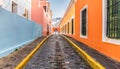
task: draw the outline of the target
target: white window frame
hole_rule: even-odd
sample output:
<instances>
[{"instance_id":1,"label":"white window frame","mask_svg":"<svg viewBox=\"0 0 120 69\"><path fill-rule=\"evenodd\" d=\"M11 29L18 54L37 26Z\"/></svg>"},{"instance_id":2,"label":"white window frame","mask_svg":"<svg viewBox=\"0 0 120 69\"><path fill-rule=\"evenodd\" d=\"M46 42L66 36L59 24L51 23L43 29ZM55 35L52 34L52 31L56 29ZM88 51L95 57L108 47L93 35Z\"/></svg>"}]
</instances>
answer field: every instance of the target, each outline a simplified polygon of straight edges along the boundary
<instances>
[{"instance_id":1,"label":"white window frame","mask_svg":"<svg viewBox=\"0 0 120 69\"><path fill-rule=\"evenodd\" d=\"M87 38L88 36L88 6L86 4L80 11L80 37L83 38ZM86 36L82 35L82 15L81 15L83 10L86 9L87 9L86 14L87 15L86 18Z\"/></svg>"},{"instance_id":2,"label":"white window frame","mask_svg":"<svg viewBox=\"0 0 120 69\"><path fill-rule=\"evenodd\" d=\"M18 5L17 1L13 0L11 2L11 11L11 12L17 14L18 14ZM13 3L16 4L17 7L16 12L13 12L12 8L13 9L12 5Z\"/></svg>"},{"instance_id":3,"label":"white window frame","mask_svg":"<svg viewBox=\"0 0 120 69\"><path fill-rule=\"evenodd\" d=\"M107 8L106 10L107 6L107 0L102 0L102 42L105 42L115 44L120 45L120 39L115 39L109 38L106 36L107 30L106 32L107 26Z\"/></svg>"}]
</instances>

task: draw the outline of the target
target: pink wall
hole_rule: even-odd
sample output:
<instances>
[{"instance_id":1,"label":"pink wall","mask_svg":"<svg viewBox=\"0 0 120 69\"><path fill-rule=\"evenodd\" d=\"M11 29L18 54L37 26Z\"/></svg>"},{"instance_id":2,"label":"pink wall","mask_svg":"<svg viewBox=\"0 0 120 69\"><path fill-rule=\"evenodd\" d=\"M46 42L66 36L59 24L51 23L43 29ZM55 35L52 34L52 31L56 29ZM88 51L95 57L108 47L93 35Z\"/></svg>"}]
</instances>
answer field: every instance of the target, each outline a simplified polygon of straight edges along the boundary
<instances>
[{"instance_id":1,"label":"pink wall","mask_svg":"<svg viewBox=\"0 0 120 69\"><path fill-rule=\"evenodd\" d=\"M43 0L42 1L38 0L32 0L32 4L31 8L32 6L31 11L31 20L32 20L38 23L39 25L40 23L43 27L43 35L47 35L47 24L50 25L49 22L50 24L51 18L48 18L46 15L46 13L43 7L44 6L46 5L47 7L48 3L46 0L43 1ZM45 1L45 2L44 3L44 1ZM49 9L48 8L48 10L49 10Z\"/></svg>"}]
</instances>

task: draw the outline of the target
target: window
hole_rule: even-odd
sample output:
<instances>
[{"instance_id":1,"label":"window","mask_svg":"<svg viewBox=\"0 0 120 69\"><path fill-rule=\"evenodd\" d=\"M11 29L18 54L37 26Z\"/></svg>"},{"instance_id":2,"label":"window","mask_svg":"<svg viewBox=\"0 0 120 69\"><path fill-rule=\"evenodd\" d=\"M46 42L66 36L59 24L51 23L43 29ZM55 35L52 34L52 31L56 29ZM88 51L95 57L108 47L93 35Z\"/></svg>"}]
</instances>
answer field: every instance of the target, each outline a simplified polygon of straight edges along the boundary
<instances>
[{"instance_id":1,"label":"window","mask_svg":"<svg viewBox=\"0 0 120 69\"><path fill-rule=\"evenodd\" d=\"M47 23L47 35L49 35L49 25ZM54 31L55 33L56 31L56 27Z\"/></svg>"},{"instance_id":2,"label":"window","mask_svg":"<svg viewBox=\"0 0 120 69\"><path fill-rule=\"evenodd\" d=\"M0 7L4 6L3 5L3 2L0 0Z\"/></svg>"},{"instance_id":3,"label":"window","mask_svg":"<svg viewBox=\"0 0 120 69\"><path fill-rule=\"evenodd\" d=\"M87 26L86 28L87 24L87 8L83 8L81 12L81 36L86 36L87 34Z\"/></svg>"},{"instance_id":4,"label":"window","mask_svg":"<svg viewBox=\"0 0 120 69\"><path fill-rule=\"evenodd\" d=\"M43 6L43 7L46 13L46 11L47 7L45 6Z\"/></svg>"},{"instance_id":5,"label":"window","mask_svg":"<svg viewBox=\"0 0 120 69\"><path fill-rule=\"evenodd\" d=\"M68 35L69 33L69 21L68 23Z\"/></svg>"},{"instance_id":6,"label":"window","mask_svg":"<svg viewBox=\"0 0 120 69\"><path fill-rule=\"evenodd\" d=\"M66 33L66 23L65 25L65 35Z\"/></svg>"},{"instance_id":7,"label":"window","mask_svg":"<svg viewBox=\"0 0 120 69\"><path fill-rule=\"evenodd\" d=\"M64 31L64 27L62 27L62 34Z\"/></svg>"},{"instance_id":8,"label":"window","mask_svg":"<svg viewBox=\"0 0 120 69\"><path fill-rule=\"evenodd\" d=\"M74 17L71 21L72 23L72 31L71 31L73 35L74 33Z\"/></svg>"},{"instance_id":9,"label":"window","mask_svg":"<svg viewBox=\"0 0 120 69\"><path fill-rule=\"evenodd\" d=\"M63 34L64 32L64 25L63 27Z\"/></svg>"},{"instance_id":10,"label":"window","mask_svg":"<svg viewBox=\"0 0 120 69\"><path fill-rule=\"evenodd\" d=\"M17 4L16 3L12 1L12 11L13 13L17 13Z\"/></svg>"},{"instance_id":11,"label":"window","mask_svg":"<svg viewBox=\"0 0 120 69\"><path fill-rule=\"evenodd\" d=\"M27 18L28 18L28 10L25 8L23 16Z\"/></svg>"},{"instance_id":12,"label":"window","mask_svg":"<svg viewBox=\"0 0 120 69\"><path fill-rule=\"evenodd\" d=\"M47 6L43 6L43 7L46 13L47 11L48 13L48 7Z\"/></svg>"},{"instance_id":13,"label":"window","mask_svg":"<svg viewBox=\"0 0 120 69\"><path fill-rule=\"evenodd\" d=\"M105 42L111 43L114 44L120 45L120 22L119 24L120 20L119 22L120 18L119 20L120 16L119 18L120 14L119 8L120 2L120 0L102 0L102 4L103 2L102 7L102 41Z\"/></svg>"},{"instance_id":14,"label":"window","mask_svg":"<svg viewBox=\"0 0 120 69\"><path fill-rule=\"evenodd\" d=\"M68 27L66 23L66 35L68 32Z\"/></svg>"},{"instance_id":15,"label":"window","mask_svg":"<svg viewBox=\"0 0 120 69\"><path fill-rule=\"evenodd\" d=\"M63 34L64 32L64 25L63 27Z\"/></svg>"},{"instance_id":16,"label":"window","mask_svg":"<svg viewBox=\"0 0 120 69\"><path fill-rule=\"evenodd\" d=\"M68 32L68 27L66 23L66 35Z\"/></svg>"},{"instance_id":17,"label":"window","mask_svg":"<svg viewBox=\"0 0 120 69\"><path fill-rule=\"evenodd\" d=\"M107 32L106 36L109 38L111 38L120 39L120 8L119 10L120 6L120 0L107 0Z\"/></svg>"},{"instance_id":18,"label":"window","mask_svg":"<svg viewBox=\"0 0 120 69\"><path fill-rule=\"evenodd\" d=\"M66 29L68 35L68 22L66 25L67 26Z\"/></svg>"}]
</instances>

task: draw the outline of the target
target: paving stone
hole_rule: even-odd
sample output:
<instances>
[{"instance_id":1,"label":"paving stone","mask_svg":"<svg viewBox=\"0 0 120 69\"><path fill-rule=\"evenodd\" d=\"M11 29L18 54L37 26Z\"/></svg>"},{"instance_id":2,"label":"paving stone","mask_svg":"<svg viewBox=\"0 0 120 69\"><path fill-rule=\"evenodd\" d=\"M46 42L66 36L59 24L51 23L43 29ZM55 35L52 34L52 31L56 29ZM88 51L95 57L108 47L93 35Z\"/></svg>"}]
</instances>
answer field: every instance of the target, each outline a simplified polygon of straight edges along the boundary
<instances>
[{"instance_id":1,"label":"paving stone","mask_svg":"<svg viewBox=\"0 0 120 69\"><path fill-rule=\"evenodd\" d=\"M81 56L78 55L78 54L72 47L64 38L59 35L55 36L51 36L43 45L37 52L34 56L25 67L25 69L31 69L29 68L34 69L38 69L36 68L45 69L92 69ZM31 66L34 65L34 67ZM36 64L37 62L37 66Z\"/></svg>"}]
</instances>

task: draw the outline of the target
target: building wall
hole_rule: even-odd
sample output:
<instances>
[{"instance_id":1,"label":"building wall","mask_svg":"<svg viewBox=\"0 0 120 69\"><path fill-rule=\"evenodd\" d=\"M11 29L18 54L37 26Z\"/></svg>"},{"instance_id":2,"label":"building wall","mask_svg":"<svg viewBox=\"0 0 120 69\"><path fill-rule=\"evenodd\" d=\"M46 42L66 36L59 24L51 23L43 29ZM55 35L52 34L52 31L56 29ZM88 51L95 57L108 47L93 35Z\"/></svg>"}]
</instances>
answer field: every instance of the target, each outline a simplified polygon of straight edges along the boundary
<instances>
[{"instance_id":1,"label":"building wall","mask_svg":"<svg viewBox=\"0 0 120 69\"><path fill-rule=\"evenodd\" d=\"M79 36L79 39L78 40L86 44L102 53L108 56L109 57L110 57L116 60L120 61L120 54L119 56L120 48L120 43L117 44L108 42L106 41L103 41L104 38L107 40L106 38L108 37L104 37L103 39L103 34L105 34L103 31L103 10L104 12L103 7L103 1L105 0L98 0L100 1L93 0L92 2L89 0L81 1L83 0L78 0L76 3L76 15L75 13L76 17L76 22L75 20L76 25L76 31L79 31L78 32L76 32L76 34L77 35L73 37L78 38L79 35L80 36L79 32L80 30L77 30L79 27L80 29L80 11L86 4L88 8L88 34L87 38L80 38ZM114 42L114 41L115 40L111 41Z\"/></svg>"},{"instance_id":2,"label":"building wall","mask_svg":"<svg viewBox=\"0 0 120 69\"><path fill-rule=\"evenodd\" d=\"M105 19L104 15L108 14L104 12L106 8L105 6L104 8L104 1L107 1L105 0L91 0L93 1L89 0L77 0L75 6L75 33L74 35L70 35L69 33L69 37L70 36L81 42L83 42L85 44L107 56L110 57L115 60L120 61L120 54L119 56L120 50L120 40L118 39L112 39L105 37L106 32L105 34L104 29L104 23L105 25L104 21L106 18ZM87 8L87 37L82 37L80 36L81 24L80 25L81 21L81 13L80 13L83 8L87 7L85 8ZM68 11L68 13L69 17L71 14L69 12L71 11ZM64 22L61 24L60 24L61 26L66 23ZM66 20L68 19L64 18L62 18Z\"/></svg>"},{"instance_id":3,"label":"building wall","mask_svg":"<svg viewBox=\"0 0 120 69\"><path fill-rule=\"evenodd\" d=\"M71 35L71 29L72 31L71 26L72 26L71 21L73 17L74 19L75 15L75 5L74 1L71 0L71 1L68 7L64 16L61 20L60 25L60 30L62 34L63 32L63 30L68 29L68 25L67 25L69 22L69 32ZM66 24L66 28L65 26ZM68 30L67 31L68 33ZM65 32L64 31L64 33L65 33Z\"/></svg>"},{"instance_id":4,"label":"building wall","mask_svg":"<svg viewBox=\"0 0 120 69\"><path fill-rule=\"evenodd\" d=\"M60 28L58 27L53 27L52 29L52 33L56 32L60 33Z\"/></svg>"},{"instance_id":5,"label":"building wall","mask_svg":"<svg viewBox=\"0 0 120 69\"><path fill-rule=\"evenodd\" d=\"M23 16L25 13L25 9L29 10L28 11L27 15L28 13L28 17L25 18L31 19L31 0L0 0L0 1L2 4L2 6L1 7L11 12L12 12L12 1L16 3L17 5L17 14L23 17L25 16Z\"/></svg>"},{"instance_id":6,"label":"building wall","mask_svg":"<svg viewBox=\"0 0 120 69\"><path fill-rule=\"evenodd\" d=\"M32 0L32 4L31 2L32 6L31 15L31 19L39 24L41 24L43 27L43 35L47 35L49 29L47 29L51 27L51 23L52 17L49 3L47 0ZM46 9L46 12L43 6L44 6L48 7ZM50 31L49 32L50 34Z\"/></svg>"},{"instance_id":7,"label":"building wall","mask_svg":"<svg viewBox=\"0 0 120 69\"><path fill-rule=\"evenodd\" d=\"M14 51L25 44L26 44L33 41L34 40L39 37L42 36L42 26L34 22L27 19L21 17L17 15L5 10L6 9L0 8L0 34L1 32L0 36L1 40L0 41L0 57L6 56L8 54Z\"/></svg>"}]
</instances>

